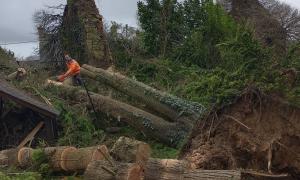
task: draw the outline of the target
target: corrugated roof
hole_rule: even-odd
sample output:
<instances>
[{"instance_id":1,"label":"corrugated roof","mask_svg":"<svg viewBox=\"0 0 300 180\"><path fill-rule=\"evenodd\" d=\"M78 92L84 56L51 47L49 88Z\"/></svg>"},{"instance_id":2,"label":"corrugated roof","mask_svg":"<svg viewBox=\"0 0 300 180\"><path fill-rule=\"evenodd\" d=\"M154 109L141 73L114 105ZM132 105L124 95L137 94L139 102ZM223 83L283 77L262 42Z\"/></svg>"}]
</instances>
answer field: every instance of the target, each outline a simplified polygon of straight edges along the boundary
<instances>
[{"instance_id":1,"label":"corrugated roof","mask_svg":"<svg viewBox=\"0 0 300 180\"><path fill-rule=\"evenodd\" d=\"M59 112L57 110L50 106L35 99L34 99L24 92L16 88L8 83L7 81L3 80L0 79L0 96L11 100L26 107L31 109L44 115L52 118L56 118L59 114Z\"/></svg>"}]
</instances>

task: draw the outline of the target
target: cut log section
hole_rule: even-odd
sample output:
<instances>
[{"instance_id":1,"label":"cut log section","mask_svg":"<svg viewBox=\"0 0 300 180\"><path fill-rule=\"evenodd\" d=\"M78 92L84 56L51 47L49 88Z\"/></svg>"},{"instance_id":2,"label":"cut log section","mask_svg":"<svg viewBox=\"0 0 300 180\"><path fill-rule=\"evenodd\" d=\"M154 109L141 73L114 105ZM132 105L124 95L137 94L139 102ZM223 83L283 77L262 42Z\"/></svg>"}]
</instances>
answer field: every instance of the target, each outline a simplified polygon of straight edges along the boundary
<instances>
[{"instance_id":1,"label":"cut log section","mask_svg":"<svg viewBox=\"0 0 300 180\"><path fill-rule=\"evenodd\" d=\"M137 108L122 102L117 101L110 98L95 93L91 93L91 98L95 106L96 110L106 113L117 119L119 119L127 123L131 126L142 132L149 137L156 139L161 142L170 146L175 147L179 146L181 142L185 139L187 135L190 131L192 127L190 123L180 122L169 122L161 118ZM86 91L76 87L64 85L61 83L55 81L47 80L47 86L54 86L60 89L58 92L63 96L68 96L77 101L87 101L87 96Z\"/></svg>"},{"instance_id":2,"label":"cut log section","mask_svg":"<svg viewBox=\"0 0 300 180\"><path fill-rule=\"evenodd\" d=\"M63 171L63 168L61 166L62 158L62 154L66 151L71 151L77 148L73 147L69 147L65 146L67 147L49 147L44 149L45 154L49 156L49 162L50 168L54 171Z\"/></svg>"},{"instance_id":3,"label":"cut log section","mask_svg":"<svg viewBox=\"0 0 300 180\"><path fill-rule=\"evenodd\" d=\"M68 151L76 149L75 147L69 147L65 146L63 147L48 147L44 149L43 150L43 151L48 158L50 167L54 171L62 171L61 163L62 161L61 157L64 151ZM35 149L25 147L20 149L17 154L17 163L14 165L17 165L23 168L27 168L31 166L33 163L32 154L33 156L34 150Z\"/></svg>"},{"instance_id":4,"label":"cut log section","mask_svg":"<svg viewBox=\"0 0 300 180\"><path fill-rule=\"evenodd\" d=\"M100 146L92 147L85 148L75 149L67 151L64 151L61 158L61 168L65 171L78 171L85 170L90 162L98 160L103 160L107 158L105 157L110 157L107 147L104 145Z\"/></svg>"},{"instance_id":5,"label":"cut log section","mask_svg":"<svg viewBox=\"0 0 300 180\"><path fill-rule=\"evenodd\" d=\"M24 147L26 148L22 148L18 151L18 155L17 157L18 161L18 165L21 167L30 167L32 164L32 158L33 150L34 149L30 148Z\"/></svg>"},{"instance_id":6,"label":"cut log section","mask_svg":"<svg viewBox=\"0 0 300 180\"><path fill-rule=\"evenodd\" d=\"M82 75L88 76L90 78L104 83L132 97L134 97L145 104L152 109L173 121L182 118L186 120L187 119L182 117L189 117L189 119L193 121L198 119L203 112L204 111L204 107L198 103L190 102L169 94L155 89L145 84L129 78L118 73L114 73L107 71L103 69L93 67L85 64L82 67L81 71Z\"/></svg>"},{"instance_id":7,"label":"cut log section","mask_svg":"<svg viewBox=\"0 0 300 180\"><path fill-rule=\"evenodd\" d=\"M166 180L174 180L179 179L183 177L184 172L190 169L190 165L187 161L171 159L152 159L152 158L147 161L145 168L145 180L155 180L159 179Z\"/></svg>"},{"instance_id":8,"label":"cut log section","mask_svg":"<svg viewBox=\"0 0 300 180\"><path fill-rule=\"evenodd\" d=\"M84 179L87 180L143 180L143 170L140 165L139 165L135 163L119 163L115 166L111 165L109 162L105 161L92 161L88 166L84 174Z\"/></svg>"},{"instance_id":9,"label":"cut log section","mask_svg":"<svg viewBox=\"0 0 300 180\"><path fill-rule=\"evenodd\" d=\"M117 160L121 162L132 163L137 163L143 166L150 157L151 153L151 149L149 145L143 142L135 140L125 137L120 137L116 142L113 147L111 151L111 155Z\"/></svg>"}]
</instances>

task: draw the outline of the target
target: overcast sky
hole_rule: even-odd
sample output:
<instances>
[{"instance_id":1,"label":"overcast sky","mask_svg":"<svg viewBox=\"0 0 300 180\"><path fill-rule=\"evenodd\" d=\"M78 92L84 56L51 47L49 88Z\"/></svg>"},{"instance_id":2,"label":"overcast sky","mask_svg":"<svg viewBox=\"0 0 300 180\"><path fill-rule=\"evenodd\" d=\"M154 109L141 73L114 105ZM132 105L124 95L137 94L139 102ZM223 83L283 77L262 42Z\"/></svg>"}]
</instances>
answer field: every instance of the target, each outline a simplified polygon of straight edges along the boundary
<instances>
[{"instance_id":1,"label":"overcast sky","mask_svg":"<svg viewBox=\"0 0 300 180\"><path fill-rule=\"evenodd\" d=\"M54 5L65 4L67 0L0 0L0 44L6 43L28 41L33 41L37 39L36 32L32 18L34 12L45 7L45 5ZM136 14L137 2L139 0L95 0L98 7L106 22L115 21L133 26L137 26ZM37 46L37 43L27 43L29 44L9 45L3 47L13 50L17 56L21 57L21 56L25 57L30 55ZM300 9L300 0L280 0L288 3L293 6Z\"/></svg>"}]
</instances>

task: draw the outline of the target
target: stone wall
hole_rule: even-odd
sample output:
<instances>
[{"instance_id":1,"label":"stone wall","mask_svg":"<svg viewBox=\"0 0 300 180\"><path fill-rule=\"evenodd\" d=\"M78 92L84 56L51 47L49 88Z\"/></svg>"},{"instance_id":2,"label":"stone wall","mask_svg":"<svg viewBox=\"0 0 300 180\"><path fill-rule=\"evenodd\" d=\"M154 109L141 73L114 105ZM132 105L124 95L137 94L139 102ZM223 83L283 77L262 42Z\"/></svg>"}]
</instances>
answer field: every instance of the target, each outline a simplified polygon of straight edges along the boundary
<instances>
[{"instance_id":1,"label":"stone wall","mask_svg":"<svg viewBox=\"0 0 300 180\"><path fill-rule=\"evenodd\" d=\"M104 33L102 17L99 12L95 4L94 0L68 0L67 6L65 8L63 19L62 37L63 47L72 57L76 59L82 64L86 63L96 67L107 68L112 65L112 57L110 53L109 47Z\"/></svg>"}]
</instances>

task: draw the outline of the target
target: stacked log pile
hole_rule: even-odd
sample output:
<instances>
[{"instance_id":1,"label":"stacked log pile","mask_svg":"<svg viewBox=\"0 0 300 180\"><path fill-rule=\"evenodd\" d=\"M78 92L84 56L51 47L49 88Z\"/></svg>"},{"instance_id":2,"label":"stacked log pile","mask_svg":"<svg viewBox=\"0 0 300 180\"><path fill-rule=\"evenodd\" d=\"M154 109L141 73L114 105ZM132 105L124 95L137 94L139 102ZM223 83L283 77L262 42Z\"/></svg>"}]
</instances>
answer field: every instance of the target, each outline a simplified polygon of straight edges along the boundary
<instances>
[{"instance_id":1,"label":"stacked log pile","mask_svg":"<svg viewBox=\"0 0 300 180\"><path fill-rule=\"evenodd\" d=\"M155 159L150 157L151 151L149 145L143 142L124 137L120 137L116 142L110 152L108 150L105 145L85 148L65 147L48 147L43 149L44 154L48 157L48 162L51 168L54 172L83 173L84 179L89 180L174 180L230 180L235 180L246 179L250 177L274 179L288 179L287 175L283 176L279 176L268 174L250 172L239 170L210 170L194 169L190 163L184 160L170 159ZM0 153L0 167L18 166L25 169L30 168L34 162L32 157L35 151L31 148L22 148L19 150L13 149L2 151Z\"/></svg>"}]
</instances>

